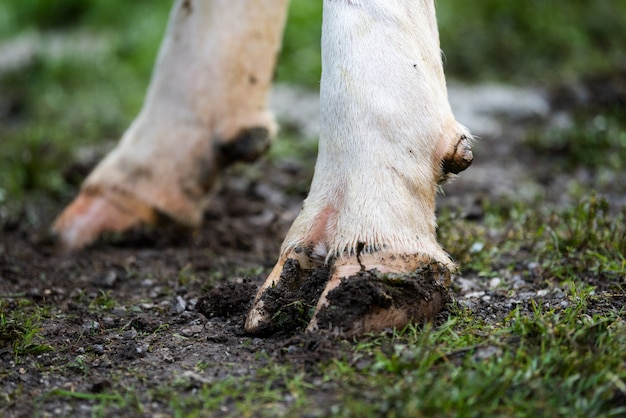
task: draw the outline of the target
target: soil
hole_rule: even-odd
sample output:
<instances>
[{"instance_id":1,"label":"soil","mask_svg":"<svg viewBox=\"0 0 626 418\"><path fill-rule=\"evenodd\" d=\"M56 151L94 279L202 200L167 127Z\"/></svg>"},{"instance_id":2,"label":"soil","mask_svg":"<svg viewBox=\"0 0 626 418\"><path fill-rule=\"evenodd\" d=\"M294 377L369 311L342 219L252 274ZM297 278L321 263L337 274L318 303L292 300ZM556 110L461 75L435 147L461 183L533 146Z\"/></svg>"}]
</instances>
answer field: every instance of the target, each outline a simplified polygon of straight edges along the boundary
<instances>
[{"instance_id":1,"label":"soil","mask_svg":"<svg viewBox=\"0 0 626 418\"><path fill-rule=\"evenodd\" d=\"M269 331L264 338L246 336L243 331L244 319L256 291L276 261L280 244L306 195L292 185L309 183L313 160L303 162L264 160L252 166L238 165L227 170L220 189L206 213L202 228L190 232L168 224L153 230L138 230L124 237L108 236L82 252L71 254L61 253L48 237L47 228L69 198L37 198L26 202L21 213L0 219L0 295L9 306L23 299L52 308L43 321L42 340L54 350L16 359L11 347L0 343L0 413L4 416L29 416L38 408L44 416L90 416L90 404L44 396L55 388L84 393L100 393L118 385L134 387L147 417L168 410L149 391L186 378L191 387L233 376L254 376L254 370L270 361L298 363L314 376L318 362L345 355L345 345L351 342L327 331L312 335L301 333L302 319ZM483 138L476 149L474 166L447 188L447 195L440 198L440 207L456 207L469 219L481 220L481 202L501 196L502 177L520 187L529 184L544 191L551 202L567 201L563 186L573 174L556 172L546 181L545 173L551 170L551 161L538 159L524 147L513 153L513 146L520 146L525 121L509 120L502 125L511 132L508 145L491 138ZM496 321L508 315L515 306L528 304L531 299L551 307L566 303L565 293L557 287L548 287L532 263L518 262L525 276L503 275L497 284L481 277L454 276L451 297L486 321ZM592 308L600 312L624 305L624 298L610 298ZM618 182L604 186L608 196L624 196ZM321 399L333 399L333 387L323 386L317 396ZM601 290L610 287L599 278L589 280ZM592 176L578 176L589 180L582 187L597 187ZM211 365L202 371L195 370L199 361ZM132 415L134 411L119 411L120 415ZM67 172L75 175L77 167L70 167Z\"/></svg>"}]
</instances>

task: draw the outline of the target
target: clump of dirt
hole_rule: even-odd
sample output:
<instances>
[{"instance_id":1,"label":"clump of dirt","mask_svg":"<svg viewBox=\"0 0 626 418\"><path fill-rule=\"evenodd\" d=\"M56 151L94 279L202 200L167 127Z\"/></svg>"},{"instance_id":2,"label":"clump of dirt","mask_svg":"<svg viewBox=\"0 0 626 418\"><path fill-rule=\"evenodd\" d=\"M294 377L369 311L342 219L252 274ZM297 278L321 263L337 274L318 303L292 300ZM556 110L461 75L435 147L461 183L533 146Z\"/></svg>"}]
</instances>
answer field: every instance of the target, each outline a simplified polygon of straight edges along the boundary
<instances>
[{"instance_id":1,"label":"clump of dirt","mask_svg":"<svg viewBox=\"0 0 626 418\"><path fill-rule=\"evenodd\" d=\"M249 279L238 279L236 281L218 285L210 289L207 294L199 299L197 305L198 311L208 318L216 317L224 319L246 311L256 291L257 285Z\"/></svg>"},{"instance_id":2,"label":"clump of dirt","mask_svg":"<svg viewBox=\"0 0 626 418\"><path fill-rule=\"evenodd\" d=\"M411 322L423 322L433 319L451 300L449 293L441 283L445 281L441 276L446 274L444 267L434 263L408 275L382 274L375 270L361 271L355 275L342 279L340 284L326 296L328 303L316 316L318 328L337 331L345 335L355 335L368 330L382 330L391 326L402 327Z\"/></svg>"}]
</instances>

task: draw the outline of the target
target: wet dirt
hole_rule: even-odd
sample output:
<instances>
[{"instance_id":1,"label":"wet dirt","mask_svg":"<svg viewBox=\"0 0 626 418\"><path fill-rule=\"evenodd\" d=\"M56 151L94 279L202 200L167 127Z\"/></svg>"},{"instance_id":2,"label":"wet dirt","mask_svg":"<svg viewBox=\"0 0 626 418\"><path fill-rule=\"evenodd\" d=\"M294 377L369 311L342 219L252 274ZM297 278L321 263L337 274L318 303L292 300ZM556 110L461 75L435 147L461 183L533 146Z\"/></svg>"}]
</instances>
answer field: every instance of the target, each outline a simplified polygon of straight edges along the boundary
<instances>
[{"instance_id":1,"label":"wet dirt","mask_svg":"<svg viewBox=\"0 0 626 418\"><path fill-rule=\"evenodd\" d=\"M411 274L405 275L382 274L375 270L369 271L361 271L357 274L341 280L340 284L327 295L328 305L321 309L316 316L317 324L320 329L327 329L345 335L357 335L369 329L382 331L391 324L401 329L410 322L419 323L431 320L452 300L446 288L439 283L446 281L439 277L448 273L442 273L440 266L430 265Z\"/></svg>"},{"instance_id":2,"label":"wet dirt","mask_svg":"<svg viewBox=\"0 0 626 418\"><path fill-rule=\"evenodd\" d=\"M251 166L230 166L199 230L184 230L172 225L134 231L122 238L112 234L79 254L60 253L46 234L50 223L72 196L34 197L24 203L22 211L0 218L0 291L2 307L8 312L26 304L47 308L42 320L41 341L51 349L17 358L10 344L0 340L0 416L31 416L36 410L45 416L90 416L93 403L47 395L58 389L91 395L118 388L133 388L146 416L162 414L169 406L154 395L158 388L186 380L190 391L202 384L240 376L256 379L255 370L271 361L300 365L309 377L319 374L318 363L349 355L353 342L326 331L313 335L299 332L310 311L292 302L314 300L320 287L315 285L300 294L275 289L268 299L276 302L275 311L285 310L287 319L299 318L284 328L288 331L261 338L244 335L243 324L255 292L275 264L281 242L299 209L306 192L292 186L310 182L314 158L300 162L263 159ZM468 220L482 222L481 201L500 198L504 189L517 193L529 184L544 191L547 202L569 202L563 184L573 179L589 189L598 187L594 176L554 172L545 160L537 160L531 151L522 147L523 125L507 121L510 135L505 142L484 136L477 144L474 164L456 182L446 186L447 195L440 198L439 207L454 207ZM499 285L483 277L456 276L449 293L459 306L485 321L500 321L518 307L530 312L534 302L549 308L568 303L562 289L547 286L538 266L524 261L524 254L517 255L513 272L504 259ZM346 304L340 315L351 314L354 305L370 299L370 306L387 307L386 292L364 276L350 285L351 300L330 297L335 305ZM612 291L613 281L599 276L586 280L607 297L589 307L599 313L624 307L624 296ZM615 205L623 204L623 173L616 173L616 182L600 185ZM423 277L410 284L403 283L394 290L426 299ZM336 388L330 383L317 390L319 399L332 399ZM293 268L286 283L296 283L309 274ZM79 165L66 168L68 177L83 175L89 169ZM116 411L121 416L134 416L136 409ZM548 171L552 174L547 184L543 175ZM435 324L448 313L435 317Z\"/></svg>"},{"instance_id":3,"label":"wet dirt","mask_svg":"<svg viewBox=\"0 0 626 418\"><path fill-rule=\"evenodd\" d=\"M258 335L269 335L279 332L286 335L299 331L303 331L311 319L316 305L329 279L329 266L324 266L313 269L303 269L296 259L286 259L279 279L275 285L267 288L259 298L263 305L262 315L268 318L267 322L253 332Z\"/></svg>"}]
</instances>

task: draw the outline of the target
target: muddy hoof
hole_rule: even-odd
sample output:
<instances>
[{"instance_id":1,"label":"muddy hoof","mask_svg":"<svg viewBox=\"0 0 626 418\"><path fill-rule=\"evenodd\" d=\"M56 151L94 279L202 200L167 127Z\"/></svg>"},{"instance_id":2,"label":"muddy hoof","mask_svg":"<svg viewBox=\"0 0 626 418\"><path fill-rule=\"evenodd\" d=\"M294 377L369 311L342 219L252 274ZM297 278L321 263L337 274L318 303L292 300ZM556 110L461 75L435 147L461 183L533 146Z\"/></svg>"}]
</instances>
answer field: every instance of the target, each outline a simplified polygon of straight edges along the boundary
<instances>
[{"instance_id":1,"label":"muddy hoof","mask_svg":"<svg viewBox=\"0 0 626 418\"><path fill-rule=\"evenodd\" d=\"M331 260L327 263L317 260L302 252L293 252L276 265L274 269L258 292L245 324L245 331L250 334L265 335L281 332L291 333L306 327L307 331L329 330L348 336L377 331L395 327L403 327L412 322L422 322L432 319L450 300L447 290L450 279L450 270L443 263L429 262L417 255L397 256L381 253L344 257Z\"/></svg>"},{"instance_id":2,"label":"muddy hoof","mask_svg":"<svg viewBox=\"0 0 626 418\"><path fill-rule=\"evenodd\" d=\"M61 213L52 226L52 233L63 248L70 250L78 250L92 243L102 234L106 232L123 232L142 225L152 225L156 223L159 216L152 208L139 200L125 193L119 192L101 193L87 189L82 191L76 199Z\"/></svg>"},{"instance_id":3,"label":"muddy hoof","mask_svg":"<svg viewBox=\"0 0 626 418\"><path fill-rule=\"evenodd\" d=\"M449 271L441 265L436 263L407 274L380 273L376 270L362 271L352 276L341 279L339 285L329 292L319 307L307 330L310 331L329 330L349 336L393 328L401 328L411 323L420 323L433 319L451 299L446 288L443 284L449 281Z\"/></svg>"}]
</instances>

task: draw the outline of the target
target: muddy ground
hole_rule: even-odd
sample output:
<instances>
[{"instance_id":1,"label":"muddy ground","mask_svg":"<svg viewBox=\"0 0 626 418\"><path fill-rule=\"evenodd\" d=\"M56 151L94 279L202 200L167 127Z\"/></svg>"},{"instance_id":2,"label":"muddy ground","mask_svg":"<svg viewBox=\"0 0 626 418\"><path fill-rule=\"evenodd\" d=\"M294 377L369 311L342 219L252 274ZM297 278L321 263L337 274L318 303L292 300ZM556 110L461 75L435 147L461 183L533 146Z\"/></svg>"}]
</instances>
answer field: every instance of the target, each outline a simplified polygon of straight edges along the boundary
<instances>
[{"instance_id":1,"label":"muddy ground","mask_svg":"<svg viewBox=\"0 0 626 418\"><path fill-rule=\"evenodd\" d=\"M288 362L302 368L313 383L320 363L338 356L349 356L352 341L331 335L278 334L264 338L251 338L242 332L243 319L256 289L276 260L281 240L297 213L311 176L314 155L303 161L281 158L265 159L250 167L238 166L229 169L199 231L187 231L168 224L157 230L139 230L124 238L110 236L78 254L64 254L55 247L46 232L54 216L61 210L67 198L39 198L25 202L22 212L2 217L0 225L0 295L9 306L25 299L51 309L43 321L42 341L52 349L43 353L16 357L10 346L0 344L0 416L29 416L38 411L44 416L90 416L95 401L49 395L58 389L89 394L105 393L113 388L133 388L146 416L168 416L168 405L154 395L158 388L185 381L188 394L203 383L216 382L232 376L247 376L254 380L256 370L268 362ZM465 218L481 223L483 202L511 196L539 195L546 204L569 204L572 198L567 191L572 182L607 196L614 208L624 207L625 173L613 173L613 181L600 180L593 171L584 168L560 172L553 167L553 160L525 145L525 134L530 126L554 124L563 119L562 105L545 91L528 91L528 97L513 89L507 99L498 99L478 113L458 117L482 137L476 145L474 166L448 187L439 201L439 208L451 208ZM564 292L527 273L539 267L521 256L517 259L519 275L508 273L495 279L461 274L453 278L452 295L456 303L468 308L481 318L496 321L507 315L520 301L536 299L549 306L565 303ZM473 90L460 86L452 88L453 99L475 110L468 101L486 104L489 86ZM314 388L321 416L337 401L337 385L329 381ZM86 171L90 165L78 160L67 168L69 177ZM307 130L306 121L292 120L284 113L289 129ZM625 298L614 298L596 310L617 309ZM294 93L283 107L290 110L289 100L316 100ZM224 403L216 415L232 413L232 405ZM116 411L119 416L134 416L136 409ZM610 285L597 281L598 292ZM281 400L287 407L293 399ZM444 225L440 228L454 228L454 224ZM577 101L569 98L566 107Z\"/></svg>"}]
</instances>

